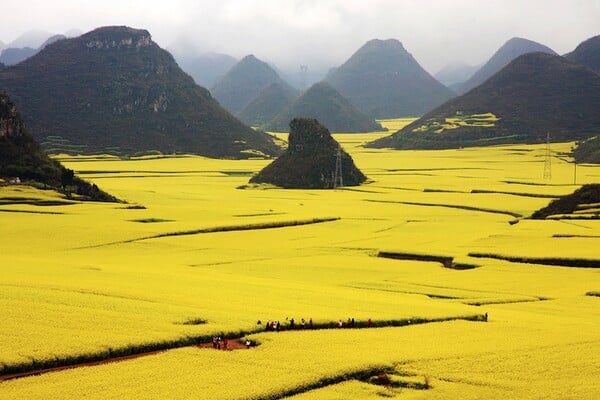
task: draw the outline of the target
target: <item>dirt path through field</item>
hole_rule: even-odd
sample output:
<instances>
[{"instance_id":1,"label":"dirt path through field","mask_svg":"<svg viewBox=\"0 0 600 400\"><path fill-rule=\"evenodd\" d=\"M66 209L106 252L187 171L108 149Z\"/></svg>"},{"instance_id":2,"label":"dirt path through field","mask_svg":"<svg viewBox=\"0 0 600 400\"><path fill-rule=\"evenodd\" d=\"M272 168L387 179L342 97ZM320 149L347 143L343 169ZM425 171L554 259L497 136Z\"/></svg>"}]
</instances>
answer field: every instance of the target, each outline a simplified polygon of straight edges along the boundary
<instances>
[{"instance_id":1,"label":"dirt path through field","mask_svg":"<svg viewBox=\"0 0 600 400\"><path fill-rule=\"evenodd\" d=\"M39 375L52 372L56 372L76 368L90 366L94 366L123 361L154 355L170 350L172 349L166 349L162 350L158 350L124 356L115 357L102 360L86 362L50 368L39 369L4 375L0 375L0 382L25 377ZM227 350L214 350L217 351L247 350L247 346L238 339L228 339ZM206 348L211 349L213 348L212 343L203 343L199 345L187 346L188 347Z\"/></svg>"},{"instance_id":2,"label":"dirt path through field","mask_svg":"<svg viewBox=\"0 0 600 400\"><path fill-rule=\"evenodd\" d=\"M88 366L93 366L129 360L141 357L150 356L176 348L187 347L193 347L209 349L213 349L213 342L205 342L205 343L180 346L158 350L140 351L139 353L122 356L115 356L98 360L82 362L61 366L46 368L33 369L26 371L4 374L0 375L0 382L8 380L43 374L47 373ZM436 319L421 319L389 321L382 325L376 326L377 322L373 322L373 327L371 324L365 325L363 320L362 324L349 329L376 329L379 327L389 327L393 326L398 327L418 324L449 321L454 320L462 320L483 322L487 322L487 313L467 316ZM227 338L227 349L214 349L214 351L225 351L244 350L248 349L241 337L235 337L233 338ZM323 326L315 326L314 329L338 329L336 322ZM290 330L289 326L282 327L282 331ZM313 330L306 328L306 333ZM256 345L253 342L250 349Z\"/></svg>"}]
</instances>

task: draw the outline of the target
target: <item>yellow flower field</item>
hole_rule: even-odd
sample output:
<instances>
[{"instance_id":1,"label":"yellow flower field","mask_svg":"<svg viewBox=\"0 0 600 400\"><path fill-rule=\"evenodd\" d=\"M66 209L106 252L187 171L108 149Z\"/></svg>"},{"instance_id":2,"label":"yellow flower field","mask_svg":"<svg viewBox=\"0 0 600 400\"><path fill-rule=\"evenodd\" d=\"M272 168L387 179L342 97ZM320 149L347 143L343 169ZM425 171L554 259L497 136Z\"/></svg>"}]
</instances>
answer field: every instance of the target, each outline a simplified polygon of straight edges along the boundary
<instances>
[{"instance_id":1,"label":"yellow flower field","mask_svg":"<svg viewBox=\"0 0 600 400\"><path fill-rule=\"evenodd\" d=\"M600 291L600 277L595 269L545 266L470 256L475 253L599 260L600 223L596 220L529 220L525 218L557 196L570 193L582 184L600 181L600 169L590 165L577 166L577 182L567 153L573 144L552 144L552 179L543 180L545 145L521 145L438 151L400 151L365 149L359 145L383 134L335 134L370 180L366 185L338 190L286 190L269 187L242 188L269 160L216 160L193 156L157 157L123 160L112 157L59 157L64 164L128 204L70 203L53 193L20 186L0 186L0 343L0 371L7 372L84 357L101 358L116 354L183 346L220 334L249 337L261 345L253 349L227 352L185 347L128 360L0 382L0 398L128 398L295 399L382 398L432 399L453 398L594 399L599 398L600 298L585 294ZM265 321L278 320L287 328L291 320L310 319L321 328L353 317L363 327L369 318L377 325L393 324L406 326L263 333ZM379 252L448 257L474 268L465 270L444 268L439 262L380 258ZM383 370L393 383L388 387L368 383ZM467 317L481 319L488 313L488 323L452 319ZM382 121L394 128L410 121ZM443 321L415 325L418 320Z\"/></svg>"}]
</instances>

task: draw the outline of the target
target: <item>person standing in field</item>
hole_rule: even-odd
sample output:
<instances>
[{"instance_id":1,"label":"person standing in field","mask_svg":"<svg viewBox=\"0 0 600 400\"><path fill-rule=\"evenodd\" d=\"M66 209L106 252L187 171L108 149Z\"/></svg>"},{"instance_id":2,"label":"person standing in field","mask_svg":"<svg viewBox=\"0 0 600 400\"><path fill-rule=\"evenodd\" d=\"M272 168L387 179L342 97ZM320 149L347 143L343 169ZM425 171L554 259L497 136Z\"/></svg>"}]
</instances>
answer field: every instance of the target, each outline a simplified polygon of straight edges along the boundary
<instances>
[{"instance_id":1,"label":"person standing in field","mask_svg":"<svg viewBox=\"0 0 600 400\"><path fill-rule=\"evenodd\" d=\"M251 346L251 341L248 339L246 339L245 344L247 349L249 349Z\"/></svg>"},{"instance_id":2,"label":"person standing in field","mask_svg":"<svg viewBox=\"0 0 600 400\"><path fill-rule=\"evenodd\" d=\"M281 326L279 321L277 321L276 326L276 331L279 332L280 332Z\"/></svg>"},{"instance_id":3,"label":"person standing in field","mask_svg":"<svg viewBox=\"0 0 600 400\"><path fill-rule=\"evenodd\" d=\"M305 327L305 321L303 317L301 320L301 328L304 329Z\"/></svg>"},{"instance_id":4,"label":"person standing in field","mask_svg":"<svg viewBox=\"0 0 600 400\"><path fill-rule=\"evenodd\" d=\"M341 319L340 319L338 323L338 328L342 328L343 327L343 323Z\"/></svg>"},{"instance_id":5,"label":"person standing in field","mask_svg":"<svg viewBox=\"0 0 600 400\"><path fill-rule=\"evenodd\" d=\"M309 320L309 328L312 329L313 329L313 321L311 317Z\"/></svg>"},{"instance_id":6,"label":"person standing in field","mask_svg":"<svg viewBox=\"0 0 600 400\"><path fill-rule=\"evenodd\" d=\"M367 322L367 327L369 327L369 329L372 325L372 321L370 317Z\"/></svg>"}]
</instances>

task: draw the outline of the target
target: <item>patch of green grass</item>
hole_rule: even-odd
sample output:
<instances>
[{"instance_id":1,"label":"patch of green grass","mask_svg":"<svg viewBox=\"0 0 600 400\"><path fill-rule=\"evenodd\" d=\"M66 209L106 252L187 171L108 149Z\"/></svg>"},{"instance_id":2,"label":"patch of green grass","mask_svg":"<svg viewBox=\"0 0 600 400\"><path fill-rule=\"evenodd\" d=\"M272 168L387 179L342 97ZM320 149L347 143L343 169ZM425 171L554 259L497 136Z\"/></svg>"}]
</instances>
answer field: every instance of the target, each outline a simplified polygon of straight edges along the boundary
<instances>
[{"instance_id":1,"label":"patch of green grass","mask_svg":"<svg viewBox=\"0 0 600 400\"><path fill-rule=\"evenodd\" d=\"M169 222L173 222L174 220L165 219L155 218L143 218L141 219L136 219L130 220L131 222L146 223L154 223Z\"/></svg>"},{"instance_id":2,"label":"patch of green grass","mask_svg":"<svg viewBox=\"0 0 600 400\"><path fill-rule=\"evenodd\" d=\"M412 130L413 133L432 133L439 134L444 132L444 131L456 129L460 127L480 127L489 128L494 127L499 118L492 113L486 113L466 115L457 112L455 117L445 118L443 122L432 119L428 120L427 123L420 126Z\"/></svg>"},{"instance_id":3,"label":"patch of green grass","mask_svg":"<svg viewBox=\"0 0 600 400\"><path fill-rule=\"evenodd\" d=\"M600 268L600 259L567 258L549 257L545 258L541 257L511 256L491 253L472 252L468 254L470 257L481 258L490 258L508 261L510 262L521 263L535 264L553 266L587 268Z\"/></svg>"}]
</instances>

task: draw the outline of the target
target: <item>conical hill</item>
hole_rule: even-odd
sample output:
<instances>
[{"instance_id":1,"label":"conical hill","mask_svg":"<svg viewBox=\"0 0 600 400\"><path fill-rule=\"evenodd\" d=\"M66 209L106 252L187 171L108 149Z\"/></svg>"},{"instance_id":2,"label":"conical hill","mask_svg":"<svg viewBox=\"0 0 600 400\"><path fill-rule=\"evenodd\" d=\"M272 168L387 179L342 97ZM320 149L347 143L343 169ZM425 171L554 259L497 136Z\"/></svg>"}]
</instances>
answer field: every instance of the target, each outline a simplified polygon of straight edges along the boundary
<instances>
[{"instance_id":1,"label":"conical hill","mask_svg":"<svg viewBox=\"0 0 600 400\"><path fill-rule=\"evenodd\" d=\"M269 123L264 128L270 131L287 131L289 121L295 118L316 118L332 132L370 132L384 129L370 117L356 109L353 105L328 83L321 82L313 85L287 108L280 113Z\"/></svg>"},{"instance_id":2,"label":"conical hill","mask_svg":"<svg viewBox=\"0 0 600 400\"><path fill-rule=\"evenodd\" d=\"M391 118L409 116L420 116L453 97L454 93L439 82L423 69L410 53L403 47L402 43L395 39L383 40L374 39L368 42L355 52L345 63L328 75L326 80L358 109L374 118Z\"/></svg>"},{"instance_id":3,"label":"conical hill","mask_svg":"<svg viewBox=\"0 0 600 400\"><path fill-rule=\"evenodd\" d=\"M587 68L561 57L543 53L529 53L519 57L483 84L463 95L451 100L410 124L395 134L370 143L369 147L414 148L453 148L467 146L478 146L503 143L542 143L549 133L552 142L583 139L597 134L600 130L600 76Z\"/></svg>"},{"instance_id":4,"label":"conical hill","mask_svg":"<svg viewBox=\"0 0 600 400\"><path fill-rule=\"evenodd\" d=\"M332 137L327 128L314 119L298 118L290 122L289 146L285 153L280 156L251 179L249 183L267 183L286 188L326 189L342 186L355 186L362 183L367 179L364 175L354 164L352 159Z\"/></svg>"},{"instance_id":5,"label":"conical hill","mask_svg":"<svg viewBox=\"0 0 600 400\"><path fill-rule=\"evenodd\" d=\"M207 90L195 84L191 77L181 70L170 54L153 42L148 31L123 27L103 27L75 38L61 40L51 44L35 55L19 64L0 71L0 90L7 92L18 106L29 128L47 151L77 153L110 153L124 155L153 152L172 153L194 153L212 157L242 158L257 154L276 155L280 150L269 135L256 132L235 118L215 101Z\"/></svg>"}]
</instances>

